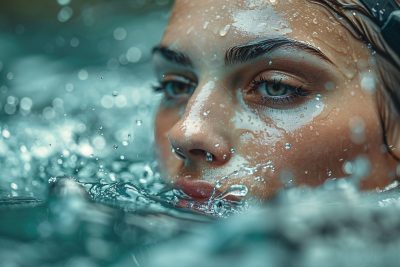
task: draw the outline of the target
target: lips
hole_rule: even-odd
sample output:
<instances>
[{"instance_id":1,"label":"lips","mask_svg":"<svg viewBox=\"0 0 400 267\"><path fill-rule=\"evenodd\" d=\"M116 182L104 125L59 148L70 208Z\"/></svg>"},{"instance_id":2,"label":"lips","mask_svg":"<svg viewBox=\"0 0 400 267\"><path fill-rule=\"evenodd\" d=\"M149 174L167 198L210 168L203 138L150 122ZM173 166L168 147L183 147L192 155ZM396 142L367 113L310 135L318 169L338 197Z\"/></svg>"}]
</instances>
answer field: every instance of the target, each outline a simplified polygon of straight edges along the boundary
<instances>
[{"instance_id":1,"label":"lips","mask_svg":"<svg viewBox=\"0 0 400 267\"><path fill-rule=\"evenodd\" d=\"M180 179L174 184L178 187L177 188L181 189L184 193L193 198L199 200L203 200L211 198L213 194L218 195L221 193L216 189L215 189L214 185L206 181L202 180L196 180Z\"/></svg>"}]
</instances>

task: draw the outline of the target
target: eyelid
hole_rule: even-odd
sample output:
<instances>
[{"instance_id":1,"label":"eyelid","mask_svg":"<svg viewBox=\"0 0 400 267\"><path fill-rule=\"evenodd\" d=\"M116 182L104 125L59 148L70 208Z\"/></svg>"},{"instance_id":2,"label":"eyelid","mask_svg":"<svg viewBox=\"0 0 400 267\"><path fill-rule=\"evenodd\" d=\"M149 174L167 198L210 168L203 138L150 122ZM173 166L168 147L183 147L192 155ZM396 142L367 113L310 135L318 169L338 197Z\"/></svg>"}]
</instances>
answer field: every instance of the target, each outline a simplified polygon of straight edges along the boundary
<instances>
[{"instance_id":1,"label":"eyelid","mask_svg":"<svg viewBox=\"0 0 400 267\"><path fill-rule=\"evenodd\" d=\"M193 78L188 78L187 76L179 74L166 74L162 75L161 83L170 82L179 82L192 85L196 85L197 83L197 81L192 79Z\"/></svg>"},{"instance_id":2,"label":"eyelid","mask_svg":"<svg viewBox=\"0 0 400 267\"><path fill-rule=\"evenodd\" d=\"M285 72L273 70L268 70L260 73L255 76L254 77L248 84L250 84L251 85L247 88L251 88L251 86L254 82L255 81L263 80L267 81L271 83L274 83L274 81L280 81L280 83L296 88L300 87L305 90L309 90L310 87L311 89L311 84L303 79L299 77Z\"/></svg>"}]
</instances>

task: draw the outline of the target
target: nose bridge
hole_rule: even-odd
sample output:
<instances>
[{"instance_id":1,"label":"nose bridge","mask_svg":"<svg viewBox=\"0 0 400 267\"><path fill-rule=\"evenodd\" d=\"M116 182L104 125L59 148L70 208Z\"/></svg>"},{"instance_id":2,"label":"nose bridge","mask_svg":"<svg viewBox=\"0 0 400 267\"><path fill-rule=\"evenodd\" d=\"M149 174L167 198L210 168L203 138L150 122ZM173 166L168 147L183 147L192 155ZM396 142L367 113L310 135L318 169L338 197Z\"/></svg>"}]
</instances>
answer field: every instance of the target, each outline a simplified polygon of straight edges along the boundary
<instances>
[{"instance_id":1,"label":"nose bridge","mask_svg":"<svg viewBox=\"0 0 400 267\"><path fill-rule=\"evenodd\" d=\"M204 85L200 85L195 91L195 92L190 99L187 105L181 121L187 132L188 137L192 133L197 132L201 130L202 126L205 126L203 121L210 118L208 116L212 107L213 103L212 96L216 94L216 83L213 81L207 81Z\"/></svg>"},{"instance_id":2,"label":"nose bridge","mask_svg":"<svg viewBox=\"0 0 400 267\"><path fill-rule=\"evenodd\" d=\"M218 86L216 82L211 80L199 85L188 102L184 113L180 120L174 126L169 133L169 138L172 145L181 156L193 159L200 156L206 159L205 155L212 155L215 161L226 162L229 158L229 137L226 130L226 123L229 123L228 114L226 110L222 110L227 99L222 91Z\"/></svg>"}]
</instances>

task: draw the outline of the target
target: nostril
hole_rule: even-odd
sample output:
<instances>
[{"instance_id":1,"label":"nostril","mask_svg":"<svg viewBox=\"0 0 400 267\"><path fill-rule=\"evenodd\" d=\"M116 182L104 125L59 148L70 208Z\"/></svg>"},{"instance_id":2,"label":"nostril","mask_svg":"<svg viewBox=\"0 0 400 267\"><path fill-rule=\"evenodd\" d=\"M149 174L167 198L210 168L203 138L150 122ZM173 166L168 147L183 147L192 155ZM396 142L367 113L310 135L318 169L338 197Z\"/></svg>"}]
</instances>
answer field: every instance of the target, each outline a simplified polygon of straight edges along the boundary
<instances>
[{"instance_id":1,"label":"nostril","mask_svg":"<svg viewBox=\"0 0 400 267\"><path fill-rule=\"evenodd\" d=\"M198 149L193 149L189 151L192 155L197 156L205 156L206 152L204 150Z\"/></svg>"}]
</instances>

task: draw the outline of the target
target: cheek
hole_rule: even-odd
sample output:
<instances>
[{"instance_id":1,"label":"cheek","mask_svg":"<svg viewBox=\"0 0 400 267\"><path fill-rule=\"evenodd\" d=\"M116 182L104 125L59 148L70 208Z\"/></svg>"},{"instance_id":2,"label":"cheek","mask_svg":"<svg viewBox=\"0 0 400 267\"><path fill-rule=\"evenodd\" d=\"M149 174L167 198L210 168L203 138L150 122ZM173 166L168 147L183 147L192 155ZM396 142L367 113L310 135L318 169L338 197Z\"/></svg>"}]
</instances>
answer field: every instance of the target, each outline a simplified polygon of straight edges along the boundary
<instances>
[{"instance_id":1,"label":"cheek","mask_svg":"<svg viewBox=\"0 0 400 267\"><path fill-rule=\"evenodd\" d=\"M373 160L379 153L381 146L378 115L374 107L373 99L368 97L360 98L356 94L354 98L344 101L329 101L311 104L314 108L307 107L309 113L281 111L258 121L253 121L253 129L249 127L240 131L236 139L239 146L240 153L245 156L250 165L254 166L271 161L275 171L269 173L263 186L254 189L253 193L257 195L266 194L273 186L280 187L276 184L288 182L313 186L319 185L327 179L336 177L338 178L346 176L341 167L346 161L350 161L361 155L366 155ZM363 122L363 137L362 142L355 142L353 134L352 123L355 119ZM255 130L255 125L263 125L262 129Z\"/></svg>"}]
</instances>

